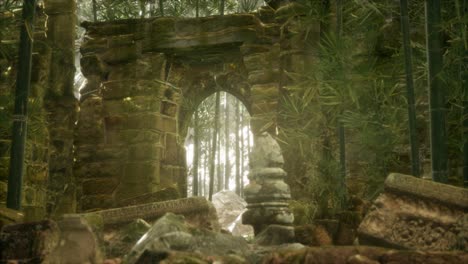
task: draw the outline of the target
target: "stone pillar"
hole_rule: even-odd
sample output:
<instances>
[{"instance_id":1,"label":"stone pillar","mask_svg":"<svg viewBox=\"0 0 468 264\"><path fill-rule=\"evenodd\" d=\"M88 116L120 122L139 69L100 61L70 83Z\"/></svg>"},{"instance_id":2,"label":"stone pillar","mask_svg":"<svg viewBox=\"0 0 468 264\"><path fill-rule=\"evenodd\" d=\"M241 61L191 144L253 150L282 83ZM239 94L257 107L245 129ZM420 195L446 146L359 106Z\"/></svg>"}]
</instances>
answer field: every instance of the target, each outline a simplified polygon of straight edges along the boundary
<instances>
[{"instance_id":1,"label":"stone pillar","mask_svg":"<svg viewBox=\"0 0 468 264\"><path fill-rule=\"evenodd\" d=\"M76 210L75 187L73 173L73 154L74 128L77 117L78 105L77 99L74 96L75 52L76 0L45 0L44 4L47 17L47 38L46 43L51 47L50 58L49 76L46 94L45 95L45 107L50 114L48 116L49 132L51 139L49 146L50 155L49 166L49 186L47 187L49 191L47 199L48 204L47 213L51 215L74 212Z\"/></svg>"},{"instance_id":2,"label":"stone pillar","mask_svg":"<svg viewBox=\"0 0 468 264\"><path fill-rule=\"evenodd\" d=\"M248 224L253 226L257 241L261 244L278 244L290 242L294 239L294 230L292 225L294 218L288 207L288 201L291 197L289 186L284 181L286 174L282 168L284 162L279 145L267 132L256 136L253 150L250 156L250 164L251 170L249 176L250 183L245 188L244 192L247 203L247 211L243 214L242 219L243 224Z\"/></svg>"}]
</instances>

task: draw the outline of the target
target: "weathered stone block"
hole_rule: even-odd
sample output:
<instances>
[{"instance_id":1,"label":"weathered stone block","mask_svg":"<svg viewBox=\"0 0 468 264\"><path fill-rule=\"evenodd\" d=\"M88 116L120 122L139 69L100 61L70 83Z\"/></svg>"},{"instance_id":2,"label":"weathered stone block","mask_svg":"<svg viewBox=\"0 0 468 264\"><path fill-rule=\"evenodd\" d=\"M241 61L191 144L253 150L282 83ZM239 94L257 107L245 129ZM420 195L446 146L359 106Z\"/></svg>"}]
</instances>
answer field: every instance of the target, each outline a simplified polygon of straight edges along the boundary
<instances>
[{"instance_id":1,"label":"weathered stone block","mask_svg":"<svg viewBox=\"0 0 468 264\"><path fill-rule=\"evenodd\" d=\"M2 235L0 243L3 244L0 250L0 261L5 263L9 260L19 260L37 263L41 263L44 261L44 257L48 256L59 243L59 236L60 232L56 223L50 220L44 220L46 221L32 222L21 224L7 225L2 228Z\"/></svg>"},{"instance_id":2,"label":"weathered stone block","mask_svg":"<svg viewBox=\"0 0 468 264\"><path fill-rule=\"evenodd\" d=\"M165 76L166 66L166 59L164 54L160 53L144 53L143 57L129 63L123 64L118 64L110 67L109 72L108 79L109 81L129 79L135 79L140 80L145 79L150 80L157 79L164 80Z\"/></svg>"},{"instance_id":3,"label":"weathered stone block","mask_svg":"<svg viewBox=\"0 0 468 264\"><path fill-rule=\"evenodd\" d=\"M279 96L279 92L278 83L269 83L267 84L256 84L251 87L251 100L254 104L258 102L271 101L277 101Z\"/></svg>"},{"instance_id":4,"label":"weathered stone block","mask_svg":"<svg viewBox=\"0 0 468 264\"><path fill-rule=\"evenodd\" d=\"M117 179L113 178L96 178L98 179L94 179L84 180L82 183L82 192L84 195L111 194L113 193L117 186L118 186L119 182Z\"/></svg>"},{"instance_id":5,"label":"weathered stone block","mask_svg":"<svg viewBox=\"0 0 468 264\"><path fill-rule=\"evenodd\" d=\"M128 97L123 99L113 100L103 100L103 109L105 114L107 115L124 114L146 112L150 112L159 113L161 109L161 102L159 98L154 96L136 96L132 97Z\"/></svg>"},{"instance_id":6,"label":"weathered stone block","mask_svg":"<svg viewBox=\"0 0 468 264\"><path fill-rule=\"evenodd\" d=\"M82 44L80 48L80 52L84 55L97 53L103 51L107 49L107 43L108 43L106 38L102 38L98 37L96 38L87 38Z\"/></svg>"},{"instance_id":7,"label":"weathered stone block","mask_svg":"<svg viewBox=\"0 0 468 264\"><path fill-rule=\"evenodd\" d=\"M192 197L182 199L136 205L127 207L104 210L81 214L80 215L86 218L90 217L92 215L97 215L101 217L103 221L104 227L110 225L115 225L129 223L135 219L143 219L147 221L152 221L162 216L168 212L184 215L188 222L195 224L198 226L208 228L219 232L220 227L217 219L216 210L212 204L203 197Z\"/></svg>"},{"instance_id":8,"label":"weathered stone block","mask_svg":"<svg viewBox=\"0 0 468 264\"><path fill-rule=\"evenodd\" d=\"M114 177L118 176L122 174L123 164L117 161L115 162L83 162L75 164L74 173L78 179L83 178L108 177Z\"/></svg>"},{"instance_id":9,"label":"weathered stone block","mask_svg":"<svg viewBox=\"0 0 468 264\"><path fill-rule=\"evenodd\" d=\"M401 174L391 173L385 181L385 192L379 196L362 222L358 230L360 243L367 244L384 245L388 247L427 250L446 250L461 249L468 250L468 221L466 214L468 207L468 190L452 186L429 181L414 177Z\"/></svg>"},{"instance_id":10,"label":"weathered stone block","mask_svg":"<svg viewBox=\"0 0 468 264\"><path fill-rule=\"evenodd\" d=\"M169 87L161 82L154 80L151 81L147 80L138 80L126 79L128 80L110 81L104 82L103 85L102 95L104 99L120 99L139 95L148 96L155 96L161 98L163 98L166 91Z\"/></svg>"},{"instance_id":11,"label":"weathered stone block","mask_svg":"<svg viewBox=\"0 0 468 264\"><path fill-rule=\"evenodd\" d=\"M132 114L128 116L128 120L126 124L126 128L129 129L155 129L160 131L164 131L163 128L163 121L162 116L158 113L143 113L139 114Z\"/></svg>"},{"instance_id":12,"label":"weathered stone block","mask_svg":"<svg viewBox=\"0 0 468 264\"><path fill-rule=\"evenodd\" d=\"M99 55L99 59L106 63L111 64L123 63L135 60L141 57L142 49L141 42L137 41L129 45L124 46L120 46L110 47L103 53Z\"/></svg>"},{"instance_id":13,"label":"weathered stone block","mask_svg":"<svg viewBox=\"0 0 468 264\"><path fill-rule=\"evenodd\" d=\"M271 52L267 52L263 53L257 53L249 55L244 56L244 63L248 71L262 70L271 69L276 69L280 68L279 65L279 60L274 57Z\"/></svg>"},{"instance_id":14,"label":"weathered stone block","mask_svg":"<svg viewBox=\"0 0 468 264\"><path fill-rule=\"evenodd\" d=\"M101 144L103 145L83 145L77 146L75 157L78 163L83 162L94 162L107 161L118 160L123 159L127 157L127 151L124 146L112 146Z\"/></svg>"},{"instance_id":15,"label":"weathered stone block","mask_svg":"<svg viewBox=\"0 0 468 264\"><path fill-rule=\"evenodd\" d=\"M129 160L134 161L155 160L159 160L161 159L162 151L162 145L158 144L153 144L149 142L146 143L138 144L137 144L129 146Z\"/></svg>"},{"instance_id":16,"label":"weathered stone block","mask_svg":"<svg viewBox=\"0 0 468 264\"><path fill-rule=\"evenodd\" d=\"M74 10L76 9L76 5L75 1L69 0L45 0L44 3L45 8L45 12L49 15L52 15L60 13L69 13Z\"/></svg>"},{"instance_id":17,"label":"weathered stone block","mask_svg":"<svg viewBox=\"0 0 468 264\"><path fill-rule=\"evenodd\" d=\"M127 129L129 130L125 130L121 131L121 137L123 142L131 144L134 143L148 143L153 144L162 143L161 140L161 132L155 130L133 129Z\"/></svg>"},{"instance_id":18,"label":"weathered stone block","mask_svg":"<svg viewBox=\"0 0 468 264\"><path fill-rule=\"evenodd\" d=\"M110 195L86 195L88 196L83 196L80 201L82 210L96 209L99 208L109 208L113 206L114 198Z\"/></svg>"},{"instance_id":19,"label":"weathered stone block","mask_svg":"<svg viewBox=\"0 0 468 264\"><path fill-rule=\"evenodd\" d=\"M248 75L248 80L250 84L260 84L271 83L272 81L279 80L280 75L279 74L279 69L264 69L266 70L250 71Z\"/></svg>"},{"instance_id":20,"label":"weathered stone block","mask_svg":"<svg viewBox=\"0 0 468 264\"><path fill-rule=\"evenodd\" d=\"M103 74L107 71L106 66L95 54L89 54L91 55L86 55L84 56L80 59L81 71L85 77L93 76L103 76ZM88 78L88 82L90 81Z\"/></svg>"},{"instance_id":21,"label":"weathered stone block","mask_svg":"<svg viewBox=\"0 0 468 264\"><path fill-rule=\"evenodd\" d=\"M108 116L104 117L105 130L106 134L110 131L117 131L123 129L127 122L128 117L124 114L120 114L122 115L116 115Z\"/></svg>"},{"instance_id":22,"label":"weathered stone block","mask_svg":"<svg viewBox=\"0 0 468 264\"><path fill-rule=\"evenodd\" d=\"M132 162L125 164L124 173L124 177L122 178L122 182L125 183L146 184L150 182L159 182L159 162L151 162Z\"/></svg>"},{"instance_id":23,"label":"weathered stone block","mask_svg":"<svg viewBox=\"0 0 468 264\"><path fill-rule=\"evenodd\" d=\"M165 100L163 101L162 102L162 108L161 113L165 115L172 116L170 117L175 117L177 113L178 107L176 103Z\"/></svg>"},{"instance_id":24,"label":"weathered stone block","mask_svg":"<svg viewBox=\"0 0 468 264\"><path fill-rule=\"evenodd\" d=\"M18 223L22 222L24 218L24 214L22 212L4 207L0 207L0 231L4 225Z\"/></svg>"},{"instance_id":25,"label":"weathered stone block","mask_svg":"<svg viewBox=\"0 0 468 264\"><path fill-rule=\"evenodd\" d=\"M122 200L118 202L118 206L121 207L148 203L159 202L170 200L174 200L180 198L180 195L177 189L173 187L169 187L162 189L155 192L143 194L138 196L127 199Z\"/></svg>"},{"instance_id":26,"label":"weathered stone block","mask_svg":"<svg viewBox=\"0 0 468 264\"><path fill-rule=\"evenodd\" d=\"M179 160L182 157L180 156L185 154L185 151L182 150L183 146L180 145L178 141L178 137L176 134L166 133L165 146L164 159L163 159L166 164L177 165L180 163Z\"/></svg>"},{"instance_id":27,"label":"weathered stone block","mask_svg":"<svg viewBox=\"0 0 468 264\"><path fill-rule=\"evenodd\" d=\"M147 182L143 183L126 183L122 185L118 186L114 196L116 201L119 202L117 201L128 199L146 193L152 192L153 187L151 183Z\"/></svg>"},{"instance_id":28,"label":"weathered stone block","mask_svg":"<svg viewBox=\"0 0 468 264\"><path fill-rule=\"evenodd\" d=\"M26 175L25 179L28 181L35 183L44 183L47 181L48 177L48 172L49 168L47 163L31 163L33 164L28 164L26 168Z\"/></svg>"}]
</instances>

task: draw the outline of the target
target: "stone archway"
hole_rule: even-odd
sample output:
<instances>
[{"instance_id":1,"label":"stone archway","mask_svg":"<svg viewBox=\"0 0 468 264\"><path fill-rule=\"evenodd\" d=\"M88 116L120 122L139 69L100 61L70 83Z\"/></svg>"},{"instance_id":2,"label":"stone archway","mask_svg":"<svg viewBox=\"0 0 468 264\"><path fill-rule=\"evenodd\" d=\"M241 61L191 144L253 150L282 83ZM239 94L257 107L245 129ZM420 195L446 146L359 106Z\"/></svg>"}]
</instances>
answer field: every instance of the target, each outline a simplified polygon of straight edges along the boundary
<instances>
[{"instance_id":1,"label":"stone archway","mask_svg":"<svg viewBox=\"0 0 468 264\"><path fill-rule=\"evenodd\" d=\"M264 124L274 125L280 83L279 32L280 28L274 21L273 10L270 15L266 13L219 16L200 18L156 18L97 23L83 23L88 33L81 48L82 57L81 62L83 73L89 82L81 92L81 111L76 133L76 145L74 174L80 186L79 193L81 210L119 206L119 201L170 186L177 186L181 194L186 192L185 154L183 140L191 105L196 105L219 87L237 97L247 106L253 119L252 130L268 129Z\"/></svg>"}]
</instances>

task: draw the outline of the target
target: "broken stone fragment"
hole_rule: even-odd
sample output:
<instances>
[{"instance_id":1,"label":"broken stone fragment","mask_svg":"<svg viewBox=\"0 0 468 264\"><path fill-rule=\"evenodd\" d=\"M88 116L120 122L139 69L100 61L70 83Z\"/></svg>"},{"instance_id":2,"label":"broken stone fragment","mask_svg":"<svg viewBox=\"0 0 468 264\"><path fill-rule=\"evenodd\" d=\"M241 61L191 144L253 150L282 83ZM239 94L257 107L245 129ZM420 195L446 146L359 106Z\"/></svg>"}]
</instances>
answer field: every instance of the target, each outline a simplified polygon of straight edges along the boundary
<instances>
[{"instance_id":1,"label":"broken stone fragment","mask_svg":"<svg viewBox=\"0 0 468 264\"><path fill-rule=\"evenodd\" d=\"M360 244L364 244L406 249L433 250L468 250L468 223L467 219L468 203L468 189L460 188L401 174L391 173L385 181L385 190L375 201L359 227L358 232Z\"/></svg>"},{"instance_id":2,"label":"broken stone fragment","mask_svg":"<svg viewBox=\"0 0 468 264\"><path fill-rule=\"evenodd\" d=\"M143 235L124 259L124 263L147 263L141 260L151 257L152 258L157 258L161 260L169 256L171 251L197 252L205 255L214 256L224 256L233 253L243 256L247 254L248 246L246 242L243 238L233 236L204 229L197 229L187 224L183 216L168 213L155 222L155 223L147 233Z\"/></svg>"}]
</instances>

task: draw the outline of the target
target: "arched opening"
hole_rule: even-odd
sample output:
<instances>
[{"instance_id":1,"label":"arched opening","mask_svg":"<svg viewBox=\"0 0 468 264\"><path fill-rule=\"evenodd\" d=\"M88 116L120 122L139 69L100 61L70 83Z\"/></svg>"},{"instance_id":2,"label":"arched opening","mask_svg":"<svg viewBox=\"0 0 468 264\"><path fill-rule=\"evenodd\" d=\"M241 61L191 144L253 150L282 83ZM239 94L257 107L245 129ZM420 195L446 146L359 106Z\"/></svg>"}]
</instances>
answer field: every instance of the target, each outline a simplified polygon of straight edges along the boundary
<instances>
[{"instance_id":1,"label":"arched opening","mask_svg":"<svg viewBox=\"0 0 468 264\"><path fill-rule=\"evenodd\" d=\"M250 128L250 115L245 106L241 101L234 96L226 92L219 92L219 103L217 103L216 97L216 93L208 97L200 103L191 116L189 125L185 141L187 168L187 192L188 196L201 196L210 197L210 181L212 181L212 194L224 190L228 190L236 192L240 196L242 196L244 186L248 184L249 160L248 154L253 144L253 137ZM214 175L211 180L210 174ZM218 113L217 119L216 112Z\"/></svg>"}]
</instances>

